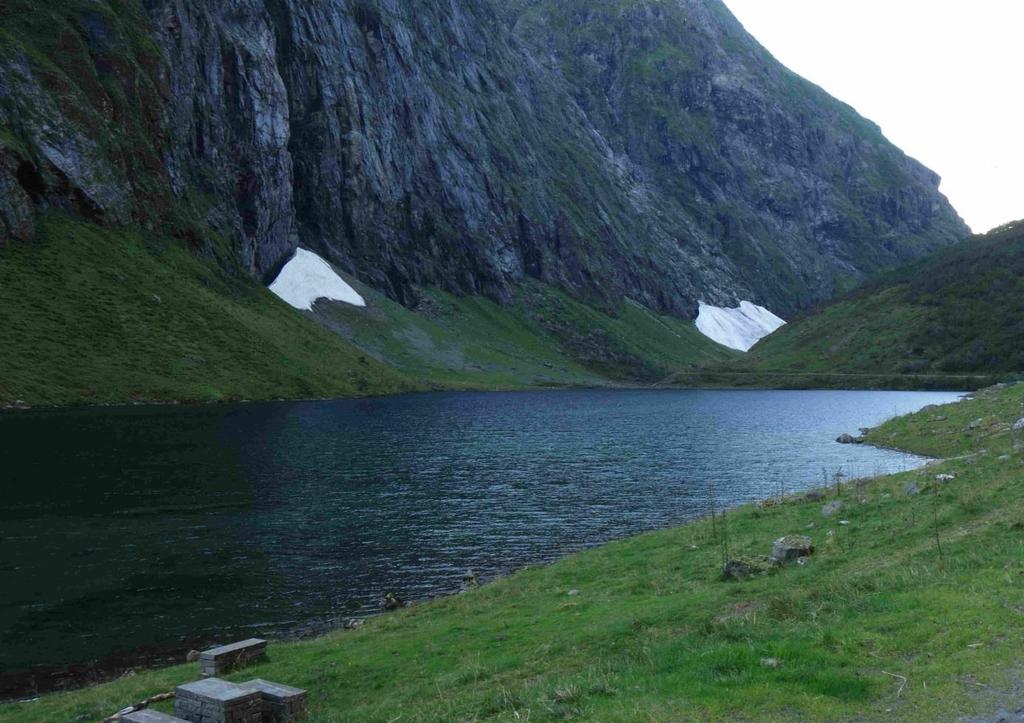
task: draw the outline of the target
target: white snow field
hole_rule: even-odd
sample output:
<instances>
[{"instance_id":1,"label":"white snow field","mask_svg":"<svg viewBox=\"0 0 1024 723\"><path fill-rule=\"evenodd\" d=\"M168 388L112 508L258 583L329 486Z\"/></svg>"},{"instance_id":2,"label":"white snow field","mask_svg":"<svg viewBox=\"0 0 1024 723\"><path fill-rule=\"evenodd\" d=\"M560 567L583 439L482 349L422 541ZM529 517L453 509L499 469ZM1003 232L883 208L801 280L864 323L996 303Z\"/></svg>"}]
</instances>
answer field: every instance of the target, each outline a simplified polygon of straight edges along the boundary
<instances>
[{"instance_id":1,"label":"white snow field","mask_svg":"<svg viewBox=\"0 0 1024 723\"><path fill-rule=\"evenodd\" d=\"M268 289L296 309L310 311L317 300L322 298L339 301L361 307L367 306L363 297L341 278L326 261L313 252L299 248Z\"/></svg>"},{"instance_id":2,"label":"white snow field","mask_svg":"<svg viewBox=\"0 0 1024 723\"><path fill-rule=\"evenodd\" d=\"M787 323L765 308L746 301L741 301L740 306L736 308L715 307L699 301L699 315L695 322L698 329L702 334L727 347L746 352L761 339Z\"/></svg>"}]
</instances>

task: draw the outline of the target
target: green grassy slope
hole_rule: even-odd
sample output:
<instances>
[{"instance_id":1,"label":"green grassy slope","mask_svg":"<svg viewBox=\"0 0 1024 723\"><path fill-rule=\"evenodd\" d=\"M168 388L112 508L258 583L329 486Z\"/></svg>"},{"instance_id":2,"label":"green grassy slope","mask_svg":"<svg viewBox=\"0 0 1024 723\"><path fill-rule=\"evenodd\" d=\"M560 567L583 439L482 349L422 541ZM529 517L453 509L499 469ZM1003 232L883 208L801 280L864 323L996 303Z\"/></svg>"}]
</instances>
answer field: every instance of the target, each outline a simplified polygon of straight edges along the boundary
<instances>
[{"instance_id":1,"label":"green grassy slope","mask_svg":"<svg viewBox=\"0 0 1024 723\"><path fill-rule=\"evenodd\" d=\"M626 302L618 316L608 316L540 283L527 283L507 306L477 297L460 298L429 288L419 311L412 311L357 283L370 305L365 309L323 301L309 315L293 310L232 266L230 253L217 260L215 245L194 253L180 242L131 231L107 229L52 213L41 220L39 241L0 248L0 405L20 400L35 405L145 401L201 401L359 395L433 388L495 389L649 383L702 362L730 360L735 354L700 335L691 324Z\"/></svg>"},{"instance_id":2,"label":"green grassy slope","mask_svg":"<svg viewBox=\"0 0 1024 723\"><path fill-rule=\"evenodd\" d=\"M0 248L0 403L23 400L32 404L50 404L185 400L217 400L362 394L396 392L416 388L412 381L303 317L242 274L230 279L215 263L202 261L176 241L165 241L135 233L109 230L53 213L41 220L39 241Z\"/></svg>"},{"instance_id":3,"label":"green grassy slope","mask_svg":"<svg viewBox=\"0 0 1024 723\"><path fill-rule=\"evenodd\" d=\"M787 326L759 343L748 357L733 366L737 371L878 374L884 375L1001 374L1024 371L1024 347L1019 343L1024 331L1024 222L1017 222L978 237L901 270L886 274L852 293Z\"/></svg>"},{"instance_id":4,"label":"green grassy slope","mask_svg":"<svg viewBox=\"0 0 1024 723\"><path fill-rule=\"evenodd\" d=\"M839 518L823 518L822 501L788 500L783 504L743 507L719 519L636 537L579 554L549 566L529 569L485 587L373 620L357 631L340 632L309 642L272 645L269 662L229 676L236 681L258 676L309 688L313 721L520 720L953 720L1009 707L1020 684L1020 651L1024 638L1024 438L1009 427L1024 413L1024 384L894 421L872 432L872 440L944 456L975 454L893 477L847 482L838 490L846 505ZM195 677L195 665L142 673L105 685L0 708L0 721L58 721L94 719ZM810 534L819 549L809 563L743 582L721 582L718 575L726 544L731 555L766 554L775 538L788 533ZM913 481L922 492L907 496L903 489ZM938 482L938 473L956 474L952 481Z\"/></svg>"},{"instance_id":5,"label":"green grassy slope","mask_svg":"<svg viewBox=\"0 0 1024 723\"><path fill-rule=\"evenodd\" d=\"M653 383L676 371L705 363L732 359L739 355L701 336L692 323L656 314L633 302L625 302L616 317L579 303L553 287L530 281L519 288L510 304L502 305L481 297L457 297L436 289L426 289L419 310L411 311L362 285L355 284L370 304L366 310L339 303L319 303L313 315L321 322L376 357L429 385L447 388L511 388L527 386L599 385L614 381L621 383Z\"/></svg>"}]
</instances>

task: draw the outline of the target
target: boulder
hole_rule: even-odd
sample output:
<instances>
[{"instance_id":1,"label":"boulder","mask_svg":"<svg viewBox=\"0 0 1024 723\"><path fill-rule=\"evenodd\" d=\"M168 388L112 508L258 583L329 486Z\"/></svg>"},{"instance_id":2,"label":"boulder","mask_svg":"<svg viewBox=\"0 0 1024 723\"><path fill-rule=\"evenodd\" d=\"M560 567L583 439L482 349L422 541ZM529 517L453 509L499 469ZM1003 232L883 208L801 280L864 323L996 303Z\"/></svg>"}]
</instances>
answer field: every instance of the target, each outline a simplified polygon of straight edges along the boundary
<instances>
[{"instance_id":1,"label":"boulder","mask_svg":"<svg viewBox=\"0 0 1024 723\"><path fill-rule=\"evenodd\" d=\"M1012 429L1014 431L1024 431L1024 418L1022 418L1013 424Z\"/></svg>"},{"instance_id":2,"label":"boulder","mask_svg":"<svg viewBox=\"0 0 1024 723\"><path fill-rule=\"evenodd\" d=\"M972 421L968 425L968 430L975 430L981 427L983 420L981 417Z\"/></svg>"},{"instance_id":3,"label":"boulder","mask_svg":"<svg viewBox=\"0 0 1024 723\"><path fill-rule=\"evenodd\" d=\"M746 557L729 560L723 567L721 577L722 581L735 581L747 579L757 576L769 574L778 568L779 564L774 558L758 556L756 557Z\"/></svg>"},{"instance_id":4,"label":"boulder","mask_svg":"<svg viewBox=\"0 0 1024 723\"><path fill-rule=\"evenodd\" d=\"M952 481L956 479L956 475L947 473L941 473L936 475L935 479L940 482L948 482Z\"/></svg>"},{"instance_id":5,"label":"boulder","mask_svg":"<svg viewBox=\"0 0 1024 723\"><path fill-rule=\"evenodd\" d=\"M382 606L385 611L393 611L405 607L406 604L404 600L394 593L387 593L382 600Z\"/></svg>"},{"instance_id":6,"label":"boulder","mask_svg":"<svg viewBox=\"0 0 1024 723\"><path fill-rule=\"evenodd\" d=\"M825 517L831 517L835 515L843 509L844 505L843 500L836 499L823 506L822 511L822 515Z\"/></svg>"},{"instance_id":7,"label":"boulder","mask_svg":"<svg viewBox=\"0 0 1024 723\"><path fill-rule=\"evenodd\" d=\"M789 535L780 538L774 542L771 558L780 563L784 563L796 560L802 557L813 555L815 550L814 544L810 537L798 535Z\"/></svg>"},{"instance_id":8,"label":"boulder","mask_svg":"<svg viewBox=\"0 0 1024 723\"><path fill-rule=\"evenodd\" d=\"M835 441L841 444L860 444L864 443L864 437L856 437L847 433L843 433Z\"/></svg>"}]
</instances>

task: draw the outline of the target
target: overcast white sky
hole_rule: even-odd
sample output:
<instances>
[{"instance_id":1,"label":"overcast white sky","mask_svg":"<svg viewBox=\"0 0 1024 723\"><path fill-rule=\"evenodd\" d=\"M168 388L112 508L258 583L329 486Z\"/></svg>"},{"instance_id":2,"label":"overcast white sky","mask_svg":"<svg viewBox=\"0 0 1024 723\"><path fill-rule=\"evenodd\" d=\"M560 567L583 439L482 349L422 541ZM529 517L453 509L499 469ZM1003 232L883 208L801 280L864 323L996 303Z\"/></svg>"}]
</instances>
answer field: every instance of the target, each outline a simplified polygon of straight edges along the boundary
<instances>
[{"instance_id":1,"label":"overcast white sky","mask_svg":"<svg viewBox=\"0 0 1024 723\"><path fill-rule=\"evenodd\" d=\"M792 70L814 82L876 122L892 142L943 176L942 190L974 231L981 232L1024 215L1024 0L724 0L740 21L772 54Z\"/></svg>"}]
</instances>

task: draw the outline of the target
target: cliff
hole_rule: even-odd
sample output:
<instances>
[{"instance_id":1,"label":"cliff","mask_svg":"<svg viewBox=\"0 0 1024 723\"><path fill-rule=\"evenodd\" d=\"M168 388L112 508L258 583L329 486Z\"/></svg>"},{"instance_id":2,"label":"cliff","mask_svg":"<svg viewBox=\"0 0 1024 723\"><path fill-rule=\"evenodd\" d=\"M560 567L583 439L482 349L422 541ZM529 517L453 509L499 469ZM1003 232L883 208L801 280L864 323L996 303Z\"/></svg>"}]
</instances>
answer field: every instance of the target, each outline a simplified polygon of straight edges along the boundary
<instances>
[{"instance_id":1,"label":"cliff","mask_svg":"<svg viewBox=\"0 0 1024 723\"><path fill-rule=\"evenodd\" d=\"M615 311L625 298L691 320L700 300L727 306L747 298L785 315L829 297L877 269L914 259L967 235L966 227L938 190L938 177L888 143L875 125L772 60L717 0L450 0L443 2L384 0L56 0L41 6L28 0L7 0L0 8L0 216L6 240L31 238L36 209L59 206L97 221L170 231L200 250L226 238L240 267L267 283L297 245L314 249L360 280L412 308L426 286L507 301L524 279L539 278L598 308Z\"/></svg>"}]
</instances>

